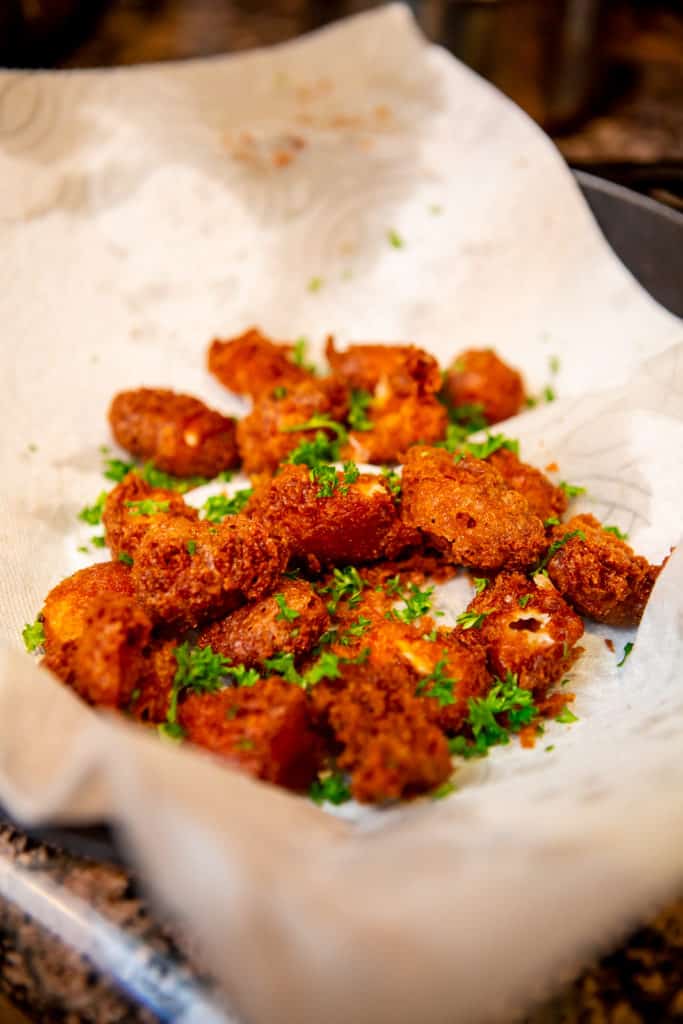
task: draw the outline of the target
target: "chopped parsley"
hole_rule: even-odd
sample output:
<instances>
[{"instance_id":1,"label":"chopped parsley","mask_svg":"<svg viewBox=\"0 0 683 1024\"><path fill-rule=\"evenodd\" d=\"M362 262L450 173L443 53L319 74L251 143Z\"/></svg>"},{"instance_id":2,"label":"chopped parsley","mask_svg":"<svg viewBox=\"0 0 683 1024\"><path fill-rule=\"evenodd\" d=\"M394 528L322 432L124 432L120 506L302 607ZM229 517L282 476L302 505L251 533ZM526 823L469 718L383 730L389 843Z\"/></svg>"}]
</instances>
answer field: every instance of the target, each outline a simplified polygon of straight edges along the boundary
<instances>
[{"instance_id":1,"label":"chopped parsley","mask_svg":"<svg viewBox=\"0 0 683 1024\"><path fill-rule=\"evenodd\" d=\"M373 424L366 414L368 408L372 401L372 395L368 391L361 389L352 389L350 396L350 404L348 417L348 421L351 428L357 431L368 431L372 429Z\"/></svg>"},{"instance_id":2,"label":"chopped parsley","mask_svg":"<svg viewBox=\"0 0 683 1024\"><path fill-rule=\"evenodd\" d=\"M519 450L519 443L517 440L508 438L503 434L488 435L483 442L464 442L461 446L461 451L476 458L485 459L495 452L501 449L508 449L518 456Z\"/></svg>"},{"instance_id":3,"label":"chopped parsley","mask_svg":"<svg viewBox=\"0 0 683 1024\"><path fill-rule=\"evenodd\" d=\"M306 355L308 344L308 339L302 336L295 341L291 357L291 361L297 366L310 373L315 373L315 366L306 361ZM284 390L286 395L286 388Z\"/></svg>"},{"instance_id":4,"label":"chopped parsley","mask_svg":"<svg viewBox=\"0 0 683 1024\"><path fill-rule=\"evenodd\" d=\"M545 528L548 528L554 526L560 525L560 521L558 517L553 516L546 519L543 524Z\"/></svg>"},{"instance_id":5,"label":"chopped parsley","mask_svg":"<svg viewBox=\"0 0 683 1024\"><path fill-rule=\"evenodd\" d=\"M124 564L129 567L132 567L134 563L132 556L126 552L122 551L118 553L118 561Z\"/></svg>"},{"instance_id":6,"label":"chopped parsley","mask_svg":"<svg viewBox=\"0 0 683 1024\"><path fill-rule=\"evenodd\" d=\"M340 667L340 660L343 664L345 661L329 651L323 651L307 672L302 676L301 685L306 689L316 684L324 679L332 679L339 678L341 674Z\"/></svg>"},{"instance_id":7,"label":"chopped parsley","mask_svg":"<svg viewBox=\"0 0 683 1024\"><path fill-rule=\"evenodd\" d=\"M282 385L278 385L273 389L271 393L271 397L276 400L281 400L287 396L288 392L286 387Z\"/></svg>"},{"instance_id":8,"label":"chopped parsley","mask_svg":"<svg viewBox=\"0 0 683 1024\"><path fill-rule=\"evenodd\" d=\"M231 498L225 495L216 495L208 498L202 507L205 520L214 523L220 523L226 516L239 514L244 509L253 493L253 488L239 489Z\"/></svg>"},{"instance_id":9,"label":"chopped parsley","mask_svg":"<svg viewBox=\"0 0 683 1024\"><path fill-rule=\"evenodd\" d=\"M345 776L339 772L332 772L318 777L311 785L309 792L310 799L319 804L328 802L334 805L339 805L351 799L351 793Z\"/></svg>"},{"instance_id":10,"label":"chopped parsley","mask_svg":"<svg viewBox=\"0 0 683 1024\"><path fill-rule=\"evenodd\" d=\"M450 795L456 791L456 787L451 780L447 780L431 792L431 798L434 800L442 799Z\"/></svg>"},{"instance_id":11,"label":"chopped parsley","mask_svg":"<svg viewBox=\"0 0 683 1024\"><path fill-rule=\"evenodd\" d=\"M342 645L347 646L351 644L353 640L359 638L365 634L372 624L371 620L361 614L356 621L349 627L344 635L338 640Z\"/></svg>"},{"instance_id":12,"label":"chopped parsley","mask_svg":"<svg viewBox=\"0 0 683 1024\"><path fill-rule=\"evenodd\" d=\"M480 698L468 698L468 722L474 737L474 747L478 755L484 755L490 746L509 743L509 732L517 732L524 726L529 724L538 713L531 691L519 687L517 683L517 675L507 671L505 681L497 680L487 695ZM499 718L506 715L507 725L503 724Z\"/></svg>"},{"instance_id":13,"label":"chopped parsley","mask_svg":"<svg viewBox=\"0 0 683 1024\"><path fill-rule=\"evenodd\" d=\"M549 369L551 374L555 375L559 372L560 368L560 361L559 357L555 355L551 355L549 358Z\"/></svg>"},{"instance_id":14,"label":"chopped parsley","mask_svg":"<svg viewBox=\"0 0 683 1024\"><path fill-rule=\"evenodd\" d=\"M390 229L387 233L387 239L390 245L394 248L398 249L403 247L404 243L402 238L395 229Z\"/></svg>"},{"instance_id":15,"label":"chopped parsley","mask_svg":"<svg viewBox=\"0 0 683 1024\"><path fill-rule=\"evenodd\" d=\"M287 653L281 652L264 661L265 668L269 671L282 676L288 682L299 685L301 684L301 677L296 669L294 661L294 655L290 652Z\"/></svg>"},{"instance_id":16,"label":"chopped parsley","mask_svg":"<svg viewBox=\"0 0 683 1024\"><path fill-rule=\"evenodd\" d=\"M429 642L435 642L438 638L438 630L436 627L428 633L422 634L422 639Z\"/></svg>"},{"instance_id":17,"label":"chopped parsley","mask_svg":"<svg viewBox=\"0 0 683 1024\"><path fill-rule=\"evenodd\" d=\"M343 485L341 489L343 494L347 492L350 484L356 482L360 474L357 464L352 461L348 461L343 463Z\"/></svg>"},{"instance_id":18,"label":"chopped parsley","mask_svg":"<svg viewBox=\"0 0 683 1024\"><path fill-rule=\"evenodd\" d=\"M251 687L262 678L259 673L255 668L247 668L244 664L236 665L227 665L224 672L227 676L231 677L235 685L241 687Z\"/></svg>"},{"instance_id":19,"label":"chopped parsley","mask_svg":"<svg viewBox=\"0 0 683 1024\"><path fill-rule=\"evenodd\" d=\"M247 737L243 737L235 742L235 748L246 751L254 749L254 741Z\"/></svg>"},{"instance_id":20,"label":"chopped parsley","mask_svg":"<svg viewBox=\"0 0 683 1024\"><path fill-rule=\"evenodd\" d=\"M420 679L415 692L417 695L436 699L441 707L452 705L456 699L452 692L457 680L443 673L448 659L443 656L437 663L432 673Z\"/></svg>"},{"instance_id":21,"label":"chopped parsley","mask_svg":"<svg viewBox=\"0 0 683 1024\"><path fill-rule=\"evenodd\" d=\"M623 655L621 659L617 664L617 667L622 667L631 653L634 647L634 642L627 642L624 647L623 651Z\"/></svg>"},{"instance_id":22,"label":"chopped parsley","mask_svg":"<svg viewBox=\"0 0 683 1024\"><path fill-rule=\"evenodd\" d=\"M565 481L561 481L558 486L566 495L570 499L586 494L586 488L581 486L573 485Z\"/></svg>"},{"instance_id":23,"label":"chopped parsley","mask_svg":"<svg viewBox=\"0 0 683 1024\"><path fill-rule=\"evenodd\" d=\"M196 550L196 542L193 540L189 540L186 545L186 549L191 558L195 556Z\"/></svg>"},{"instance_id":24,"label":"chopped parsley","mask_svg":"<svg viewBox=\"0 0 683 1024\"><path fill-rule=\"evenodd\" d=\"M123 461L115 458L113 459L105 459L103 474L105 478L113 481L119 484L132 471L135 469L135 463Z\"/></svg>"},{"instance_id":25,"label":"chopped parsley","mask_svg":"<svg viewBox=\"0 0 683 1024\"><path fill-rule=\"evenodd\" d=\"M554 389L551 385L546 385L542 392L542 397L544 401L548 403L552 402L556 400L556 393Z\"/></svg>"},{"instance_id":26,"label":"chopped parsley","mask_svg":"<svg viewBox=\"0 0 683 1024\"><path fill-rule=\"evenodd\" d=\"M210 482L208 478L198 475L186 477L177 477L156 468L152 462L147 462L142 468L135 470L141 478L153 488L171 490L183 494L190 490Z\"/></svg>"},{"instance_id":27,"label":"chopped parsley","mask_svg":"<svg viewBox=\"0 0 683 1024\"><path fill-rule=\"evenodd\" d=\"M405 607L401 609L394 609L386 613L387 617L402 621L406 623L411 623L430 612L432 604L433 585L422 591L416 583L410 583L409 588L409 595L401 594Z\"/></svg>"},{"instance_id":28,"label":"chopped parsley","mask_svg":"<svg viewBox=\"0 0 683 1024\"><path fill-rule=\"evenodd\" d=\"M625 542L629 540L629 534L620 530L618 526L614 525L603 525L603 531L614 536L618 539Z\"/></svg>"},{"instance_id":29,"label":"chopped parsley","mask_svg":"<svg viewBox=\"0 0 683 1024\"><path fill-rule=\"evenodd\" d=\"M182 690L198 693L212 693L222 688L225 675L231 663L222 654L214 653L211 647L194 647L187 641L173 649L177 666L167 709L166 721L159 727L160 733L170 739L182 739L184 732L177 719L178 700Z\"/></svg>"},{"instance_id":30,"label":"chopped parsley","mask_svg":"<svg viewBox=\"0 0 683 1024\"><path fill-rule=\"evenodd\" d=\"M307 287L309 292L313 293L317 293L322 288L324 284L324 280L319 276L315 276L310 279Z\"/></svg>"},{"instance_id":31,"label":"chopped parsley","mask_svg":"<svg viewBox=\"0 0 683 1024\"><path fill-rule=\"evenodd\" d=\"M487 587L489 582L488 578L478 578L474 577L472 581L477 595L483 592Z\"/></svg>"},{"instance_id":32,"label":"chopped parsley","mask_svg":"<svg viewBox=\"0 0 683 1024\"><path fill-rule=\"evenodd\" d=\"M90 539L90 543L97 548L104 548L106 545L105 537L100 535L93 535Z\"/></svg>"},{"instance_id":33,"label":"chopped parsley","mask_svg":"<svg viewBox=\"0 0 683 1024\"><path fill-rule=\"evenodd\" d=\"M339 443L337 439L331 439L320 429L312 441L306 440L300 442L298 446L291 451L285 462L296 465L305 465L313 468L321 463L338 461L339 455Z\"/></svg>"},{"instance_id":34,"label":"chopped parsley","mask_svg":"<svg viewBox=\"0 0 683 1024\"><path fill-rule=\"evenodd\" d=\"M285 595L281 592L274 594L274 598L280 609L276 617L277 620L282 620L290 622L300 617L300 613L295 609L289 606L287 603Z\"/></svg>"},{"instance_id":35,"label":"chopped parsley","mask_svg":"<svg viewBox=\"0 0 683 1024\"><path fill-rule=\"evenodd\" d=\"M79 519L91 525L98 525L102 519L102 515L107 496L107 492L101 492L96 501L93 505L84 507L78 514Z\"/></svg>"},{"instance_id":36,"label":"chopped parsley","mask_svg":"<svg viewBox=\"0 0 683 1024\"><path fill-rule=\"evenodd\" d=\"M387 466L383 466L381 472L384 478L394 499L400 498L402 486L400 477L393 469Z\"/></svg>"},{"instance_id":37,"label":"chopped parsley","mask_svg":"<svg viewBox=\"0 0 683 1024\"><path fill-rule=\"evenodd\" d=\"M518 599L518 604L520 608L524 609L533 597L532 593L521 595Z\"/></svg>"},{"instance_id":38,"label":"chopped parsley","mask_svg":"<svg viewBox=\"0 0 683 1024\"><path fill-rule=\"evenodd\" d=\"M89 552L89 548L85 545L80 545L76 548L79 553L88 554Z\"/></svg>"},{"instance_id":39,"label":"chopped parsley","mask_svg":"<svg viewBox=\"0 0 683 1024\"><path fill-rule=\"evenodd\" d=\"M464 629L480 628L484 622L489 613L479 613L472 611L465 611L456 618L456 625L457 625Z\"/></svg>"},{"instance_id":40,"label":"chopped parsley","mask_svg":"<svg viewBox=\"0 0 683 1024\"><path fill-rule=\"evenodd\" d=\"M325 413L315 413L304 422L284 427L280 427L280 431L284 433L291 433L312 430L324 429L332 431L340 443L344 443L347 438L347 432L344 425L334 420Z\"/></svg>"},{"instance_id":41,"label":"chopped parsley","mask_svg":"<svg viewBox=\"0 0 683 1024\"><path fill-rule=\"evenodd\" d=\"M45 638L43 623L39 617L31 624L26 624L22 631L22 636L25 647L28 652L33 652L44 644Z\"/></svg>"},{"instance_id":42,"label":"chopped parsley","mask_svg":"<svg viewBox=\"0 0 683 1024\"><path fill-rule=\"evenodd\" d=\"M316 482L320 485L316 495L317 498L324 498L331 497L337 488L338 480L337 472L334 466L326 463L320 463L310 468L309 475L311 482Z\"/></svg>"},{"instance_id":43,"label":"chopped parsley","mask_svg":"<svg viewBox=\"0 0 683 1024\"><path fill-rule=\"evenodd\" d=\"M570 724L579 720L577 716L570 710L568 706L565 706L561 712L556 716L555 721L562 724Z\"/></svg>"},{"instance_id":44,"label":"chopped parsley","mask_svg":"<svg viewBox=\"0 0 683 1024\"><path fill-rule=\"evenodd\" d=\"M332 582L321 591L325 593L329 593L331 598L327 605L328 612L334 615L341 600L347 600L349 608L353 608L360 602L363 589L369 586L360 576L356 568L352 566L342 569L334 568Z\"/></svg>"},{"instance_id":45,"label":"chopped parsley","mask_svg":"<svg viewBox=\"0 0 683 1024\"><path fill-rule=\"evenodd\" d=\"M131 515L138 516L151 516L168 512L170 507L170 500L156 501L152 499L145 499L138 501L126 501L125 504L129 510Z\"/></svg>"},{"instance_id":46,"label":"chopped parsley","mask_svg":"<svg viewBox=\"0 0 683 1024\"><path fill-rule=\"evenodd\" d=\"M580 528L569 532L551 544L546 554L534 570L532 570L532 574L543 571L557 552L567 544L571 540L576 537L584 541L586 540L585 534Z\"/></svg>"}]
</instances>

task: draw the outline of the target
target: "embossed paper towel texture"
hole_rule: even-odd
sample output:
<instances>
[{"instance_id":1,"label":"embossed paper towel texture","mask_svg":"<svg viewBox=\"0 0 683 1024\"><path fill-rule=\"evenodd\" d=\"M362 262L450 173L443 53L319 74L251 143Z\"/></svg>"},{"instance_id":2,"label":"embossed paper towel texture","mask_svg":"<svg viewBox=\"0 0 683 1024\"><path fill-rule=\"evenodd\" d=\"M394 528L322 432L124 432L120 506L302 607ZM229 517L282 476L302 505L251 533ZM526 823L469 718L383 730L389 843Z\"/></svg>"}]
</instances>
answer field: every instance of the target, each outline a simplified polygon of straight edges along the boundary
<instances>
[{"instance_id":1,"label":"embossed paper towel texture","mask_svg":"<svg viewBox=\"0 0 683 1024\"><path fill-rule=\"evenodd\" d=\"M683 364L678 323L647 297L607 249L556 150L515 107L443 52L426 45L401 7L391 7L272 52L152 68L56 75L0 74L0 315L4 356L0 581L2 653L0 685L0 787L5 804L28 818L108 816L122 823L149 883L198 936L210 964L248 1020L475 1021L522 1006L679 879L683 842L680 659L682 559L674 555L658 585L629 662L619 673L598 629L591 632L573 682L580 721L569 730L551 726L553 754L510 748L460 772L459 792L447 801L361 818L360 825L332 819L303 801L234 775L192 751L169 749L126 725L95 716L12 648L49 587L77 566L74 516L101 488L98 446L107 440L105 410L115 389L144 383L185 389L228 411L243 408L205 375L202 358L208 338L258 323L277 336L352 339L414 340L446 360L462 346L491 344L524 369L534 390L547 382L549 356L560 356L559 403L523 416L508 429L521 437L525 456L540 465L557 459L564 477L589 485L585 508L630 530L636 547L659 560L678 539L680 527Z\"/></svg>"}]
</instances>

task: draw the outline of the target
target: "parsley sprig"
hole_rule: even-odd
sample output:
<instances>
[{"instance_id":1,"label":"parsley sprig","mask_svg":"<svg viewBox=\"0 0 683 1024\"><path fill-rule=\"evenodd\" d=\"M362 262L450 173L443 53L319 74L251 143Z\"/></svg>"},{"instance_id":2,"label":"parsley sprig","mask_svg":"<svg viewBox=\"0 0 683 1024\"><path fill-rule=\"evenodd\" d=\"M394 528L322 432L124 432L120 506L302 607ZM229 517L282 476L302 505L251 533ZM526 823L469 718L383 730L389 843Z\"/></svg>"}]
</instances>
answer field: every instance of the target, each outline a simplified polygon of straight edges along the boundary
<instances>
[{"instance_id":1,"label":"parsley sprig","mask_svg":"<svg viewBox=\"0 0 683 1024\"><path fill-rule=\"evenodd\" d=\"M144 499L139 501L126 501L126 506L129 510L131 515L138 516L151 516L168 512L170 507L170 501L166 500L156 501L152 499Z\"/></svg>"},{"instance_id":2,"label":"parsley sprig","mask_svg":"<svg viewBox=\"0 0 683 1024\"><path fill-rule=\"evenodd\" d=\"M22 632L22 636L26 650L30 653L43 646L45 641L44 629L42 620L38 617L32 624L26 624Z\"/></svg>"},{"instance_id":3,"label":"parsley sprig","mask_svg":"<svg viewBox=\"0 0 683 1024\"><path fill-rule=\"evenodd\" d=\"M231 498L225 495L216 495L208 498L202 507L205 520L214 523L219 523L228 516L236 515L243 511L253 493L253 488L239 489Z\"/></svg>"},{"instance_id":4,"label":"parsley sprig","mask_svg":"<svg viewBox=\"0 0 683 1024\"><path fill-rule=\"evenodd\" d=\"M444 670L447 664L447 652L443 651L444 657L438 661L433 671L428 675L421 678L415 690L416 696L422 696L436 699L441 707L454 704L456 699L453 693L453 689L458 680L447 675Z\"/></svg>"},{"instance_id":5,"label":"parsley sprig","mask_svg":"<svg viewBox=\"0 0 683 1024\"><path fill-rule=\"evenodd\" d=\"M371 430L373 426L372 421L367 417L366 412L372 401L372 395L368 391L361 389L352 389L350 396L350 401L348 419L349 424L352 429L358 431L363 432Z\"/></svg>"},{"instance_id":6,"label":"parsley sprig","mask_svg":"<svg viewBox=\"0 0 683 1024\"><path fill-rule=\"evenodd\" d=\"M486 756L490 747L510 743L510 733L519 732L521 728L531 723L538 713L531 691L518 687L518 676L508 671L504 681L497 679L486 696L477 698L469 698L467 723L473 734L474 742L469 741L463 736L456 737L448 743L451 752L467 758Z\"/></svg>"},{"instance_id":7,"label":"parsley sprig","mask_svg":"<svg viewBox=\"0 0 683 1024\"><path fill-rule=\"evenodd\" d=\"M311 785L309 792L310 799L319 804L328 802L334 805L339 805L351 799L351 793L345 775L339 772L331 772L320 775Z\"/></svg>"},{"instance_id":8,"label":"parsley sprig","mask_svg":"<svg viewBox=\"0 0 683 1024\"><path fill-rule=\"evenodd\" d=\"M330 594L330 599L327 605L328 612L333 615L336 611L339 604L342 600L346 600L350 609L356 606L361 602L362 592L368 585L360 576L356 568L351 566L343 569L334 568L332 582L322 589L321 593Z\"/></svg>"},{"instance_id":9,"label":"parsley sprig","mask_svg":"<svg viewBox=\"0 0 683 1024\"><path fill-rule=\"evenodd\" d=\"M273 595L279 609L280 609L275 619L291 622L300 617L300 612L288 605L284 593L280 592Z\"/></svg>"},{"instance_id":10,"label":"parsley sprig","mask_svg":"<svg viewBox=\"0 0 683 1024\"><path fill-rule=\"evenodd\" d=\"M576 529L565 534L560 538L552 543L545 555L537 565L531 572L532 575L543 571L557 552L561 549L571 540L577 537L581 540L586 541L585 533L580 529Z\"/></svg>"},{"instance_id":11,"label":"parsley sprig","mask_svg":"<svg viewBox=\"0 0 683 1024\"><path fill-rule=\"evenodd\" d=\"M432 607L432 596L434 589L433 585L423 590L415 583L410 583L408 592L401 592L400 595L404 602L404 608L393 609L386 613L386 617L407 623L411 623L429 613ZM394 583L397 577L387 582L390 586Z\"/></svg>"}]
</instances>

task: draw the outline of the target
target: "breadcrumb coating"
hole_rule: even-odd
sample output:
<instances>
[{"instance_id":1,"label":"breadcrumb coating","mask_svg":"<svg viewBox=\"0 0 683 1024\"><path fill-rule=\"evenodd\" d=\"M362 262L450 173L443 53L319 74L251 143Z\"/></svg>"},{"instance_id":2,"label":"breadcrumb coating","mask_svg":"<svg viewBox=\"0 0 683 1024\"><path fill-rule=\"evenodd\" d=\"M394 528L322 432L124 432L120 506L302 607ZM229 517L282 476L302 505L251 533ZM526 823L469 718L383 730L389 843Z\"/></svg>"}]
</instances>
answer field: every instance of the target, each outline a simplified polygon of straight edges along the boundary
<instances>
[{"instance_id":1,"label":"breadcrumb coating","mask_svg":"<svg viewBox=\"0 0 683 1024\"><path fill-rule=\"evenodd\" d=\"M170 517L182 517L194 522L198 517L197 511L188 505L177 492L151 486L135 473L129 473L107 496L103 510L102 519L105 529L105 539L114 559L123 551L134 558L139 543L149 529ZM141 514L144 507L138 503L153 502L156 509L152 514Z\"/></svg>"},{"instance_id":2,"label":"breadcrumb coating","mask_svg":"<svg viewBox=\"0 0 683 1024\"><path fill-rule=\"evenodd\" d=\"M293 344L273 342L257 328L251 328L238 337L228 340L215 339L211 344L208 353L208 369L226 388L240 395L248 395L255 399L272 391L277 386L293 386L311 378L312 374L292 362Z\"/></svg>"}]
</instances>

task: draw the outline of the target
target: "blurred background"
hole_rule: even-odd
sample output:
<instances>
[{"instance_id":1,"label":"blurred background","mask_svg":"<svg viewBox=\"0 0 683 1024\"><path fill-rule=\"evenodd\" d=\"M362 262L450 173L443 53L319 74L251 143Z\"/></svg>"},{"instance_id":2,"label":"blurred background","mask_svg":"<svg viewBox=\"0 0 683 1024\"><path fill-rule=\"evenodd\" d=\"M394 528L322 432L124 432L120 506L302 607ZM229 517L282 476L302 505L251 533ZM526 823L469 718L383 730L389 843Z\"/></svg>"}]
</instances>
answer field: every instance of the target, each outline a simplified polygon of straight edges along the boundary
<instances>
[{"instance_id":1,"label":"blurred background","mask_svg":"<svg viewBox=\"0 0 683 1024\"><path fill-rule=\"evenodd\" d=\"M425 31L513 98L552 135L570 164L622 183L683 210L683 0L411 0L410 5ZM92 67L177 59L242 50L283 41L342 17L380 5L368 0L75 0L0 0L0 64L16 67Z\"/></svg>"}]
</instances>

